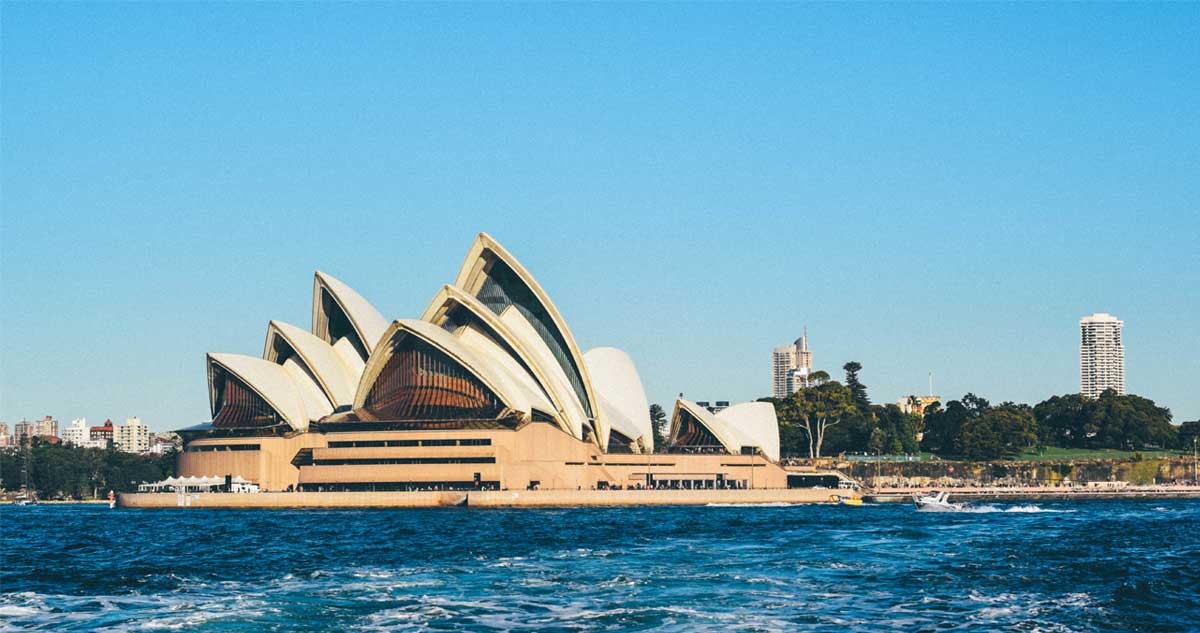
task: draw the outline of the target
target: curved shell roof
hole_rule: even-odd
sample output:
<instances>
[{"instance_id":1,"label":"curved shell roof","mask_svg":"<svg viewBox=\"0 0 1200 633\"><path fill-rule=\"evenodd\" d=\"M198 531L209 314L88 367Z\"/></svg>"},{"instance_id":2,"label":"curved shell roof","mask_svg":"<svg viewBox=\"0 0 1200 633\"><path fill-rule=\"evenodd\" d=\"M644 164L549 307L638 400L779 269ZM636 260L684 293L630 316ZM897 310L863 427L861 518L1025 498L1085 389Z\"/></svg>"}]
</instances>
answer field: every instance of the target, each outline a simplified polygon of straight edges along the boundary
<instances>
[{"instance_id":1,"label":"curved shell roof","mask_svg":"<svg viewBox=\"0 0 1200 633\"><path fill-rule=\"evenodd\" d=\"M769 403L743 403L727 409L715 415L693 402L681 399L676 401L676 409L673 415L673 425L677 419L680 408L686 410L716 437L730 454L739 454L744 446L758 447L770 460L779 461L779 448L778 425L773 406ZM723 415L726 411L737 409L732 415ZM752 405L767 405L765 408Z\"/></svg>"},{"instance_id":2,"label":"curved shell roof","mask_svg":"<svg viewBox=\"0 0 1200 633\"><path fill-rule=\"evenodd\" d=\"M768 402L747 402L731 406L715 414L715 418L723 422L744 437L745 445L756 446L771 460L778 461L780 456L780 443L778 422L774 405Z\"/></svg>"},{"instance_id":3,"label":"curved shell roof","mask_svg":"<svg viewBox=\"0 0 1200 633\"><path fill-rule=\"evenodd\" d=\"M516 356L515 360L524 365L537 387L549 398L552 409L564 431L582 439L582 430L586 417L565 379L555 379L563 373L561 369L548 354L539 354L532 350L545 349L533 332L518 334L474 296L455 286L445 285L434 297L421 319L442 327L446 324L451 309L458 307L468 311L487 330L489 335L508 346ZM510 371L516 372L517 368L510 367Z\"/></svg>"},{"instance_id":4,"label":"curved shell roof","mask_svg":"<svg viewBox=\"0 0 1200 633\"><path fill-rule=\"evenodd\" d=\"M519 310L509 307L502 312L499 319L513 336L522 343L535 360L531 366L538 367L544 370L549 392L559 394L559 402L572 434L579 439L583 438L587 416L572 387L569 380L561 366L555 359L549 348L544 344L534 328Z\"/></svg>"},{"instance_id":5,"label":"curved shell roof","mask_svg":"<svg viewBox=\"0 0 1200 633\"><path fill-rule=\"evenodd\" d=\"M220 353L208 353L207 358L209 364L217 364L238 378L253 390L268 404L295 430L302 431L307 430L310 416L298 387L287 370L282 366L263 359L247 355ZM210 383L210 411L216 416L216 390Z\"/></svg>"},{"instance_id":6,"label":"curved shell roof","mask_svg":"<svg viewBox=\"0 0 1200 633\"><path fill-rule=\"evenodd\" d=\"M415 336L443 352L482 382L500 398L508 408L527 416L536 408L545 411L553 411L552 407L542 394L533 393L523 384L500 365L493 363L483 354L464 343L444 329L424 321L405 319L395 321L388 327L380 341L383 346L378 353L373 353L368 361L354 399L354 408L362 408L375 381L391 355L389 342L403 336Z\"/></svg>"},{"instance_id":7,"label":"curved shell roof","mask_svg":"<svg viewBox=\"0 0 1200 633\"><path fill-rule=\"evenodd\" d=\"M321 271L316 271L314 275L313 308L313 316L314 332L322 312L320 293L321 288L325 288L347 317L369 354L375 347L388 327L388 321L367 301L350 287L338 279ZM337 341L325 341L332 344Z\"/></svg>"},{"instance_id":8,"label":"curved shell roof","mask_svg":"<svg viewBox=\"0 0 1200 633\"><path fill-rule=\"evenodd\" d=\"M599 401L611 428L633 440L641 439L644 449L648 452L654 452L654 443L648 404L640 377L632 360L624 351L610 347L593 348L583 355Z\"/></svg>"},{"instance_id":9,"label":"curved shell roof","mask_svg":"<svg viewBox=\"0 0 1200 633\"><path fill-rule=\"evenodd\" d=\"M480 233L468 252L454 284L472 294L477 294L485 281L488 258L493 257L505 263L517 276L549 316L554 328L564 342L578 375L583 392L581 404L585 411L591 410L598 443L602 448L608 445L609 428L607 420L596 399L582 355L561 314L537 281L517 259L487 233Z\"/></svg>"},{"instance_id":10,"label":"curved shell roof","mask_svg":"<svg viewBox=\"0 0 1200 633\"><path fill-rule=\"evenodd\" d=\"M278 362L275 342L277 337L283 340L294 350L309 371L316 379L325 396L335 408L352 405L359 377L344 361L333 347L310 332L288 323L272 320L269 324L264 350L264 359L273 362Z\"/></svg>"}]
</instances>

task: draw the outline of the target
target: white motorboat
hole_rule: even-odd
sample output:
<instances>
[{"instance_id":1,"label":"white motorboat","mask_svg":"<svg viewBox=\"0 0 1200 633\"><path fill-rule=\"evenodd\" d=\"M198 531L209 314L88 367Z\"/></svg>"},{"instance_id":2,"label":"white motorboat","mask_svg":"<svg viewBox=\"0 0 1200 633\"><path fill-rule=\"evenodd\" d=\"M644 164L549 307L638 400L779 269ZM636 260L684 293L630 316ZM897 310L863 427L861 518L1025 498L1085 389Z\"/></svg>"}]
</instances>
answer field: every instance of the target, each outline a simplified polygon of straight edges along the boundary
<instances>
[{"instance_id":1,"label":"white motorboat","mask_svg":"<svg viewBox=\"0 0 1200 633\"><path fill-rule=\"evenodd\" d=\"M951 503L948 499L949 493L945 491L932 491L927 495L914 495L914 502L918 511L929 511L933 512L946 511L960 511L965 508L964 504L958 503Z\"/></svg>"}]
</instances>

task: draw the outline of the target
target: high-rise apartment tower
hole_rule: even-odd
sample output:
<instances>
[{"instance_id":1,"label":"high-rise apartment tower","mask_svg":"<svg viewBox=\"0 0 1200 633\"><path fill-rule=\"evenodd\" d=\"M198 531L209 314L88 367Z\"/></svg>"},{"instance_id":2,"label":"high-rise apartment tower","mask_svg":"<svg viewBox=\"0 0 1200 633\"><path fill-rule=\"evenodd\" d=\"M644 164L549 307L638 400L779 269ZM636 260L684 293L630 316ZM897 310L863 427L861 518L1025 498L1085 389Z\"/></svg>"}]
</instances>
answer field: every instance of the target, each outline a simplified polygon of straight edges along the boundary
<instances>
[{"instance_id":1,"label":"high-rise apartment tower","mask_svg":"<svg viewBox=\"0 0 1200 633\"><path fill-rule=\"evenodd\" d=\"M772 395L776 398L785 398L789 396L800 386L796 380L797 374L807 376L812 370L812 353L809 349L806 328L804 334L792 344L775 348L772 355L773 377L773 384Z\"/></svg>"},{"instance_id":2,"label":"high-rise apartment tower","mask_svg":"<svg viewBox=\"0 0 1200 633\"><path fill-rule=\"evenodd\" d=\"M1081 336L1080 353L1080 393L1087 398L1096 398L1107 389L1113 389L1119 394L1125 394L1124 349L1122 339L1123 322L1112 315L1105 313L1097 313L1080 319Z\"/></svg>"}]
</instances>

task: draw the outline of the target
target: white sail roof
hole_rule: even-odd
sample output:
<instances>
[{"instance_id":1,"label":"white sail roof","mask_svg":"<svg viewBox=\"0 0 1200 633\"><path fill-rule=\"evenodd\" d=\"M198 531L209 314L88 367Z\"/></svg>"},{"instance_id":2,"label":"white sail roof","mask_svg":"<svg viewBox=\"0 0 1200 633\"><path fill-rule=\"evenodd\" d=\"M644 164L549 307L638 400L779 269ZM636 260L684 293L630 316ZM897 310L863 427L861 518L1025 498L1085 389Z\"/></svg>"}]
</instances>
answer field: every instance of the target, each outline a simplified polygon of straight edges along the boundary
<instances>
[{"instance_id":1,"label":"white sail roof","mask_svg":"<svg viewBox=\"0 0 1200 633\"><path fill-rule=\"evenodd\" d=\"M678 399L672 421L673 426L679 425L679 410L685 410L711 433L730 454L740 454L743 447L753 447L759 449L771 460L779 461L779 445L778 424L773 405L769 403L744 403L730 407L715 415L692 401ZM731 410L732 414L722 415Z\"/></svg>"},{"instance_id":2,"label":"white sail roof","mask_svg":"<svg viewBox=\"0 0 1200 633\"><path fill-rule=\"evenodd\" d=\"M264 350L264 359L278 363L277 338L282 340L294 351L306 368L315 378L324 395L334 407L348 406L352 404L355 391L361 372L361 366L355 370L348 366L343 357L330 345L310 332L288 323L272 320L269 324Z\"/></svg>"},{"instance_id":3,"label":"white sail roof","mask_svg":"<svg viewBox=\"0 0 1200 633\"><path fill-rule=\"evenodd\" d=\"M608 422L596 399L582 355L563 317L537 281L516 258L488 234L480 233L468 252L454 285L478 297L487 280L489 265L495 261L501 262L513 272L524 290L528 292L546 318L547 335L561 341L566 358L560 358L556 355L551 356L562 368L585 413L590 410L597 436L596 440L601 447L607 447L609 432Z\"/></svg>"},{"instance_id":4,"label":"white sail roof","mask_svg":"<svg viewBox=\"0 0 1200 633\"><path fill-rule=\"evenodd\" d=\"M779 427L774 405L769 402L745 402L724 409L715 414L715 418L721 421L743 437L744 445L758 447L771 460L778 461L780 457L780 446Z\"/></svg>"},{"instance_id":5,"label":"white sail roof","mask_svg":"<svg viewBox=\"0 0 1200 633\"><path fill-rule=\"evenodd\" d=\"M208 363L218 365L242 381L276 411L278 415L294 429L300 431L305 431L311 418L298 387L291 374L281 366L263 359L247 355L220 353L208 353ZM210 383L210 409L215 417L217 413L216 389Z\"/></svg>"},{"instance_id":6,"label":"white sail roof","mask_svg":"<svg viewBox=\"0 0 1200 633\"><path fill-rule=\"evenodd\" d=\"M321 271L316 271L314 275L313 308L313 333L332 345L338 342L328 334L327 327L329 315L325 314L325 309L321 299L322 289L326 290L348 319L368 354L372 351L388 327L388 322L379 311L349 286L335 277Z\"/></svg>"},{"instance_id":7,"label":"white sail roof","mask_svg":"<svg viewBox=\"0 0 1200 633\"><path fill-rule=\"evenodd\" d=\"M624 351L610 347L601 347L586 351L584 357L597 397L611 428L632 440L640 440L646 452L654 452L654 443L648 403L641 380L631 358Z\"/></svg>"}]
</instances>

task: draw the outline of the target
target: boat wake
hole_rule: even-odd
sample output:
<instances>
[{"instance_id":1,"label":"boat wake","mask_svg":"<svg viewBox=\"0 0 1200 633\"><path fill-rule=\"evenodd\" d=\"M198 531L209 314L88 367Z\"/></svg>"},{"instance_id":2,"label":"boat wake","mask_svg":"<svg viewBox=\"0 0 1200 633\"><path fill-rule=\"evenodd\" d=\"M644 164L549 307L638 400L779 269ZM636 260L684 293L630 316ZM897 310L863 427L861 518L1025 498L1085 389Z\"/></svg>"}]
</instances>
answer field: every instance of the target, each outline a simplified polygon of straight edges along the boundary
<instances>
[{"instance_id":1,"label":"boat wake","mask_svg":"<svg viewBox=\"0 0 1200 633\"><path fill-rule=\"evenodd\" d=\"M943 512L966 513L1017 513L1022 514L1045 513L1073 513L1077 510L1069 509L1044 508L1036 505L1021 505L1006 507L1002 507L990 504L982 505L964 505L960 507L929 507L917 508L921 512Z\"/></svg>"},{"instance_id":2,"label":"boat wake","mask_svg":"<svg viewBox=\"0 0 1200 633\"><path fill-rule=\"evenodd\" d=\"M810 504L806 504L782 502L766 502L762 503L713 503L705 504L705 507L789 507L803 505L812 505Z\"/></svg>"}]
</instances>

